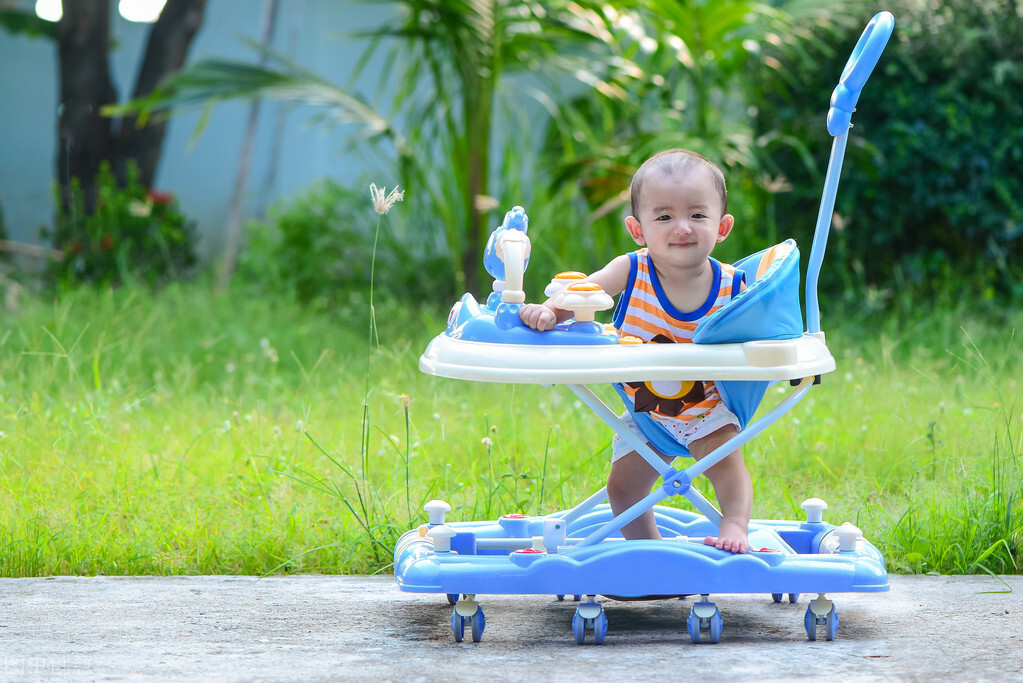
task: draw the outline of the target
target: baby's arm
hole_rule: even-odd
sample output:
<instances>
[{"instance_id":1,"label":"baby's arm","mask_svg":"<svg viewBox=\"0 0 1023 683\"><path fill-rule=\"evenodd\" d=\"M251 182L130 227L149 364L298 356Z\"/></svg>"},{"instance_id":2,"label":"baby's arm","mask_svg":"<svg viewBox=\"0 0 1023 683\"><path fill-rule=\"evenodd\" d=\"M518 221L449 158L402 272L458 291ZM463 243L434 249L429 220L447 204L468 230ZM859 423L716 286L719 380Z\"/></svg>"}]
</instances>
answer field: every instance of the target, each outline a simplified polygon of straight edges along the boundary
<instances>
[{"instance_id":1,"label":"baby's arm","mask_svg":"<svg viewBox=\"0 0 1023 683\"><path fill-rule=\"evenodd\" d=\"M588 276L586 281L599 285L607 294L613 297L622 292L627 284L630 267L629 259L627 255L617 257L600 270ZM565 321L571 317L571 312L554 306L550 298L542 304L527 304L521 308L519 314L521 319L527 326L540 331L553 329L557 323Z\"/></svg>"}]
</instances>

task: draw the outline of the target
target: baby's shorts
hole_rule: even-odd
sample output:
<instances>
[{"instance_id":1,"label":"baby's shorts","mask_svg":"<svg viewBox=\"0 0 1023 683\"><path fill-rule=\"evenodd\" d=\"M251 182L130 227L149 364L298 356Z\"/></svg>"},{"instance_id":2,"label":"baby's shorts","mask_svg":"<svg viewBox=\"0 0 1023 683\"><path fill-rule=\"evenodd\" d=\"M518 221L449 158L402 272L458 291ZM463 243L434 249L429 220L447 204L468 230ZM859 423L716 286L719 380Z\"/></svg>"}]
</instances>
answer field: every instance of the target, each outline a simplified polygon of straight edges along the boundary
<instances>
[{"instance_id":1,"label":"baby's shorts","mask_svg":"<svg viewBox=\"0 0 1023 683\"><path fill-rule=\"evenodd\" d=\"M672 438L686 448L693 442L714 432L728 425L740 426L738 418L720 400L717 404L703 412L699 417L686 421L660 415L654 418L655 422L667 431ZM612 463L635 449L624 440L619 434L615 433L612 444ZM641 439L648 441L636 423L631 412L627 410L620 417L623 423Z\"/></svg>"}]
</instances>

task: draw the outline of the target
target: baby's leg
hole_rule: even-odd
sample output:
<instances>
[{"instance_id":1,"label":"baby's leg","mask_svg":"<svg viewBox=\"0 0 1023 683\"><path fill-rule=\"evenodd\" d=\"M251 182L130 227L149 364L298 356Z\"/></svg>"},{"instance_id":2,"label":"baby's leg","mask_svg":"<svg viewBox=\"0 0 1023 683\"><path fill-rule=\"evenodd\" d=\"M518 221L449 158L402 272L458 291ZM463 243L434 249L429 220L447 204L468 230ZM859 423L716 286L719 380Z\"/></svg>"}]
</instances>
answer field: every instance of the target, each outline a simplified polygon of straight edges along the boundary
<instances>
[{"instance_id":1,"label":"baby's leg","mask_svg":"<svg viewBox=\"0 0 1023 683\"><path fill-rule=\"evenodd\" d=\"M641 455L632 451L613 462L607 485L608 499L614 514L618 515L649 494L659 475ZM621 529L622 534L626 539L661 538L656 526L652 509L648 510ZM671 459L661 455L669 463Z\"/></svg>"},{"instance_id":2,"label":"baby's leg","mask_svg":"<svg viewBox=\"0 0 1023 683\"><path fill-rule=\"evenodd\" d=\"M723 515L717 539L706 537L705 542L718 548L736 553L744 553L749 550L748 527L751 514L753 494L751 478L738 448L705 472L712 484ZM734 425L729 425L689 444L689 448L695 459L700 460L726 441L734 436L738 431Z\"/></svg>"}]
</instances>

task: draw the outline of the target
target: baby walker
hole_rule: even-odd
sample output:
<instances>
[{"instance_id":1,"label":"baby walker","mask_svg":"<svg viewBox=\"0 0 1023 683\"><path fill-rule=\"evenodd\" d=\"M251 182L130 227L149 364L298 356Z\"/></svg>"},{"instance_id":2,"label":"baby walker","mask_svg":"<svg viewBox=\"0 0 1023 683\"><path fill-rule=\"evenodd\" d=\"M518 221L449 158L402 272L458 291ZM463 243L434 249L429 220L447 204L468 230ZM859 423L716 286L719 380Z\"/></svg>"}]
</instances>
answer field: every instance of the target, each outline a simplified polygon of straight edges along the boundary
<instances>
[{"instance_id":1,"label":"baby walker","mask_svg":"<svg viewBox=\"0 0 1023 683\"><path fill-rule=\"evenodd\" d=\"M819 626L831 641L838 629L838 613L827 593L888 591L888 580L882 555L850 522L837 527L822 520L826 502L812 497L802 503L806 521L751 521L749 528L750 553L734 554L703 544L704 536L715 536L721 515L691 484L701 473L785 415L835 364L822 332L816 290L854 106L893 29L893 15L882 11L871 20L857 43L831 99L827 127L834 140L808 266L806 289L807 325L804 333L799 300L799 253L792 239L741 260L734 265L746 273L748 287L698 327L692 344L631 344L594 320L594 312L612 307L612 299L580 274L561 274L544 291L561 308L572 311L575 318L543 333L522 324L517 314L525 299L522 282L530 250L526 214L520 206L512 209L489 239L483 262L496 283L484 305L467 293L452 309L446 331L434 338L420 359L420 370L436 376L483 382L564 384L661 473L661 485L633 507L614 518L602 489L571 509L537 517L508 513L496 521L448 522L449 504L435 500L425 506L430 521L405 533L395 545L395 580L402 591L444 593L453 605L451 624L455 641L462 641L467 624L473 641L479 641L486 625L478 594L569 594L580 600L571 623L576 642L604 642L609 620L596 595L633 597L699 595L685 622L692 642L719 642L723 618L709 596L715 593L763 593L795 603L800 593L817 593L805 612L804 625L809 640L816 640ZM650 382L652 389L697 380L715 380L728 407L739 417L742 431L708 456L679 470L667 465L585 385L595 383ZM652 506L662 539L623 541L619 529ZM787 380L793 389L757 421L750 422L769 384ZM652 444L666 453L680 450L644 413L633 417ZM657 504L672 494L685 496L699 514Z\"/></svg>"}]
</instances>

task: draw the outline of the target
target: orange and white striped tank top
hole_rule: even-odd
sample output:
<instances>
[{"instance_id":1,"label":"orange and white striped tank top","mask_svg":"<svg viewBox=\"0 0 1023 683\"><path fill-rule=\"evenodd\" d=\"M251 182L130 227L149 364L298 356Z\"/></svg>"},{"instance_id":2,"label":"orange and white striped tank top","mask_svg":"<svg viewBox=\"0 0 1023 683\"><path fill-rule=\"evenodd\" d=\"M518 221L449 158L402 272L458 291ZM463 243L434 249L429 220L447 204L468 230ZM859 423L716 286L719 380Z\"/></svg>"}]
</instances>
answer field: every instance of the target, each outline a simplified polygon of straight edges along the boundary
<instances>
[{"instance_id":1,"label":"orange and white striped tank top","mask_svg":"<svg viewBox=\"0 0 1023 683\"><path fill-rule=\"evenodd\" d=\"M631 335L640 338L645 342L692 343L693 333L700 322L732 299L740 291L743 272L709 257L713 275L712 284L706 300L696 311L680 312L670 301L661 286L646 248L628 254L631 266L628 282L619 299L612 320L620 336ZM624 391L636 401L635 410L673 417L682 420L692 419L719 402L719 394L711 381L691 383L687 382L670 396L658 388L659 383L634 382L623 385Z\"/></svg>"}]
</instances>

